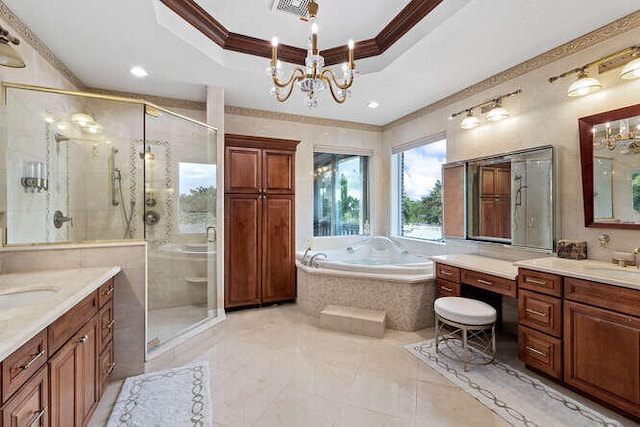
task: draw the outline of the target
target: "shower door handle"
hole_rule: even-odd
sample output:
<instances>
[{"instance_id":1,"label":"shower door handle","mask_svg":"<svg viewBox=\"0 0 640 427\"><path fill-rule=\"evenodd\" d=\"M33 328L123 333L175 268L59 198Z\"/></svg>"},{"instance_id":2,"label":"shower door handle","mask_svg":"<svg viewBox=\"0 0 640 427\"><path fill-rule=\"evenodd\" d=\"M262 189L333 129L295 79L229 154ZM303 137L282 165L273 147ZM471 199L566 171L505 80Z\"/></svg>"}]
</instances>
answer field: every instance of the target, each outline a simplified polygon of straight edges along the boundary
<instances>
[{"instance_id":1,"label":"shower door handle","mask_svg":"<svg viewBox=\"0 0 640 427\"><path fill-rule=\"evenodd\" d=\"M217 241L217 234L216 227L214 226L208 226L206 229L207 240L209 243L213 243ZM210 237L210 231L213 231L213 233L212 237Z\"/></svg>"}]
</instances>

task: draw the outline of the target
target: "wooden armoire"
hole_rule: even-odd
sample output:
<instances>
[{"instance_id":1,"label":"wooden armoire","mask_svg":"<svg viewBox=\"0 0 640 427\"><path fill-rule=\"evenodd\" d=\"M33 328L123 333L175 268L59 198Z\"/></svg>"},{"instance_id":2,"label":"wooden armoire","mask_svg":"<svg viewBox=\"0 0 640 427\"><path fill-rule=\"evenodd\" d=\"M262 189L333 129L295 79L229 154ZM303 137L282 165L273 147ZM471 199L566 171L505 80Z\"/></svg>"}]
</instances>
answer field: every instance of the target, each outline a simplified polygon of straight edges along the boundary
<instances>
[{"instance_id":1,"label":"wooden armoire","mask_svg":"<svg viewBox=\"0 0 640 427\"><path fill-rule=\"evenodd\" d=\"M258 304L292 300L296 299L295 264L295 153L298 141L238 135L225 134L225 308L260 305Z\"/></svg>"}]
</instances>

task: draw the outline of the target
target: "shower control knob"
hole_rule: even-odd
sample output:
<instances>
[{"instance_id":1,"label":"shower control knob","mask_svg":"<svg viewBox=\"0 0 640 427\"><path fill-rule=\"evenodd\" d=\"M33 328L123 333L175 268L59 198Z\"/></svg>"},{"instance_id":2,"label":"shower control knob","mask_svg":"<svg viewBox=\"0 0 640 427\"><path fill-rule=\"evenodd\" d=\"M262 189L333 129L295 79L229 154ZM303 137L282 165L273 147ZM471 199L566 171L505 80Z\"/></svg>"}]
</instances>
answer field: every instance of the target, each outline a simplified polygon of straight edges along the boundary
<instances>
[{"instance_id":1,"label":"shower control knob","mask_svg":"<svg viewBox=\"0 0 640 427\"><path fill-rule=\"evenodd\" d=\"M145 215L145 221L146 225L151 226L152 226L158 223L160 218L158 214L154 211L148 211Z\"/></svg>"}]
</instances>

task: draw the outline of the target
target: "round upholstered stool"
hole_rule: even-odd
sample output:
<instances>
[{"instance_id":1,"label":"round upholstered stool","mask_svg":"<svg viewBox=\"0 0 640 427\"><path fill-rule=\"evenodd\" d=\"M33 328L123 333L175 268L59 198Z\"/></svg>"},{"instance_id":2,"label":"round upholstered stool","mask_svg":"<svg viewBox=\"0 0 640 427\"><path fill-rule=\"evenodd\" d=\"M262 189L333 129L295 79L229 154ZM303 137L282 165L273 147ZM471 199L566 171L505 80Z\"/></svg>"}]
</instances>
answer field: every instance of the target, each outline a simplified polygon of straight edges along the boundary
<instances>
[{"instance_id":1,"label":"round upholstered stool","mask_svg":"<svg viewBox=\"0 0 640 427\"><path fill-rule=\"evenodd\" d=\"M477 300L459 297L444 297L434 300L436 338L436 352L450 358L462 361L466 372L468 364L481 365L493 363L496 355L495 334L495 324L497 316L496 310L488 304ZM458 334L461 335L463 349L462 354L449 341L454 340L459 341ZM444 344L448 347L448 352L441 351L439 345ZM474 351L469 351L469 343L474 344ZM453 330L444 330L445 325L451 326Z\"/></svg>"}]
</instances>

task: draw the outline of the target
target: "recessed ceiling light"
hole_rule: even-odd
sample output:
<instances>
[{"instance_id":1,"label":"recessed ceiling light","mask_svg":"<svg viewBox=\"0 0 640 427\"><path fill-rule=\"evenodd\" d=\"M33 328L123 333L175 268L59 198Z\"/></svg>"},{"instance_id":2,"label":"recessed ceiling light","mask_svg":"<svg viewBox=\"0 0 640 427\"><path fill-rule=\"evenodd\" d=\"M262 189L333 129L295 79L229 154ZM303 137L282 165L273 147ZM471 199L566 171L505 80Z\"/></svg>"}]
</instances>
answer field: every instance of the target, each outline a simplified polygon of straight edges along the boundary
<instances>
[{"instance_id":1,"label":"recessed ceiling light","mask_svg":"<svg viewBox=\"0 0 640 427\"><path fill-rule=\"evenodd\" d=\"M366 103L367 107L371 109L375 109L379 107L379 103L375 101L370 101Z\"/></svg>"},{"instance_id":2,"label":"recessed ceiling light","mask_svg":"<svg viewBox=\"0 0 640 427\"><path fill-rule=\"evenodd\" d=\"M142 78L148 76L148 72L143 68L139 66L135 66L130 69L131 74L132 74L137 77Z\"/></svg>"}]
</instances>

